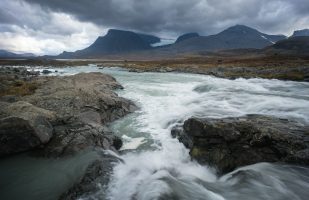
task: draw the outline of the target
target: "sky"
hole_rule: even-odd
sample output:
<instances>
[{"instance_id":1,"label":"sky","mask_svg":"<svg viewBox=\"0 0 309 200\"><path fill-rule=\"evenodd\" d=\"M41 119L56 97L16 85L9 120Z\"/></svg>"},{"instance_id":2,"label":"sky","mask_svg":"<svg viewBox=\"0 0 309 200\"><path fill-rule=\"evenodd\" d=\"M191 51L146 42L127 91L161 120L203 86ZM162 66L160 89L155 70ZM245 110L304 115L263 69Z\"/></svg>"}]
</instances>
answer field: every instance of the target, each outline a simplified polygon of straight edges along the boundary
<instances>
[{"instance_id":1,"label":"sky","mask_svg":"<svg viewBox=\"0 0 309 200\"><path fill-rule=\"evenodd\" d=\"M309 0L0 0L0 48L18 53L33 53L37 55L55 55L65 51L75 51L86 47L93 43L97 37L106 34L108 29L113 28L152 34L165 38L175 38L183 33L192 32L197 32L201 35L208 35L217 33L231 26L238 24L246 25L268 34L284 34L288 36L292 34L294 30L309 28Z\"/></svg>"}]
</instances>

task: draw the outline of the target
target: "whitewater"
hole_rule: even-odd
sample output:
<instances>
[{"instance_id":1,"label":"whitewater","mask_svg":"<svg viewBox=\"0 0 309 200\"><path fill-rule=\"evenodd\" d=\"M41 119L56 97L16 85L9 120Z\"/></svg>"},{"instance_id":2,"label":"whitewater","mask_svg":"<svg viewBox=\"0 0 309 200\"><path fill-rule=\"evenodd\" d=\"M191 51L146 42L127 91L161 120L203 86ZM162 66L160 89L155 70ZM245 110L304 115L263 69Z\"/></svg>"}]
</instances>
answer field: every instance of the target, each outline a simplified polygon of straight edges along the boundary
<instances>
[{"instance_id":1,"label":"whitewater","mask_svg":"<svg viewBox=\"0 0 309 200\"><path fill-rule=\"evenodd\" d=\"M189 151L178 140L171 137L171 129L176 125L180 125L187 119L193 116L217 118L241 116L248 114L261 114L296 120L304 124L309 123L309 83L276 80L254 79L241 79L231 80L202 75L175 73L135 73L119 68L100 68L93 66L57 69L58 71L51 75L70 75L82 72L90 72L95 71L110 74L125 88L116 92L121 96L135 102L139 109L135 112L113 123L110 127L114 133L121 137L124 142L120 157L123 162L119 162L114 168L111 180L107 188L102 186L102 190L83 199L136 200L174 199L193 200L205 199L214 200L266 199L272 200L295 199L304 200L308 198L309 192L309 169L304 167L281 164L260 163L243 167L223 176L218 176L215 168L199 164L190 158Z\"/></svg>"}]
</instances>

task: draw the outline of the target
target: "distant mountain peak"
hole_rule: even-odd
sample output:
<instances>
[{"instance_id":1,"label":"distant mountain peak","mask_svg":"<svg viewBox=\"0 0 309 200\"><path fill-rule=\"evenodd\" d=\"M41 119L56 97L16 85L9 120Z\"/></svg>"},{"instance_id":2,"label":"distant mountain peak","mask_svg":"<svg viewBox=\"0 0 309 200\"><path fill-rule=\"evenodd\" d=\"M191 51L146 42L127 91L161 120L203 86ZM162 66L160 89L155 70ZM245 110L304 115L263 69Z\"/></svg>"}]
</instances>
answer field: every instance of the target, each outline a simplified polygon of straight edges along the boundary
<instances>
[{"instance_id":1,"label":"distant mountain peak","mask_svg":"<svg viewBox=\"0 0 309 200\"><path fill-rule=\"evenodd\" d=\"M240 34L246 34L255 33L259 33L259 31L255 29L245 25L235 25L233 26L228 28L221 32L221 33L230 32L236 32Z\"/></svg>"},{"instance_id":2,"label":"distant mountain peak","mask_svg":"<svg viewBox=\"0 0 309 200\"><path fill-rule=\"evenodd\" d=\"M109 29L106 35L98 37L95 42L85 49L74 52L69 53L65 52L59 55L60 58L64 57L65 58L70 58L85 57L87 58L98 57L106 55L112 55L126 53L152 49L151 44L153 43L160 42L160 38L154 36L143 34L136 33L132 31L113 29Z\"/></svg>"},{"instance_id":3,"label":"distant mountain peak","mask_svg":"<svg viewBox=\"0 0 309 200\"><path fill-rule=\"evenodd\" d=\"M131 35L131 36L136 35L137 35L144 41L150 45L156 43L160 42L161 40L160 38L152 35L140 33L136 33L132 31L125 30L113 29L109 29L106 35L104 36L110 36L121 37Z\"/></svg>"}]
</instances>

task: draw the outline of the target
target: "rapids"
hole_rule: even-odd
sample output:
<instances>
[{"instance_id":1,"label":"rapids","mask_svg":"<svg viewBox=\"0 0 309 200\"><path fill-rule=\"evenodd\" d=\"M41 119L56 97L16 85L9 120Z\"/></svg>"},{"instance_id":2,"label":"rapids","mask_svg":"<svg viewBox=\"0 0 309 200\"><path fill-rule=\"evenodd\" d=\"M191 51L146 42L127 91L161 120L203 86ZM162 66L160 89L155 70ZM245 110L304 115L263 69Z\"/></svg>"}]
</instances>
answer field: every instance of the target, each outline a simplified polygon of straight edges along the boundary
<instances>
[{"instance_id":1,"label":"rapids","mask_svg":"<svg viewBox=\"0 0 309 200\"><path fill-rule=\"evenodd\" d=\"M228 80L210 76L178 73L134 73L118 68L108 68L100 69L95 66L56 69L59 71L50 75L69 75L81 72L97 71L112 75L124 86L123 90L117 91L120 96L133 100L139 106L139 110L115 122L111 126L112 130L123 139L124 145L121 157L124 161L114 167L112 179L107 190L84 198L87 199L134 200L176 199L191 200L207 199L212 200L237 200L244 199L285 200L295 199L304 200L309 198L309 169L303 167L279 164L259 163L254 165L243 167L221 177L217 176L215 169L200 165L190 159L188 150L180 143L170 135L171 128L192 116L219 118L233 116L239 116L247 114L262 114L294 119L304 123L309 123L309 83L259 79L244 79Z\"/></svg>"}]
</instances>

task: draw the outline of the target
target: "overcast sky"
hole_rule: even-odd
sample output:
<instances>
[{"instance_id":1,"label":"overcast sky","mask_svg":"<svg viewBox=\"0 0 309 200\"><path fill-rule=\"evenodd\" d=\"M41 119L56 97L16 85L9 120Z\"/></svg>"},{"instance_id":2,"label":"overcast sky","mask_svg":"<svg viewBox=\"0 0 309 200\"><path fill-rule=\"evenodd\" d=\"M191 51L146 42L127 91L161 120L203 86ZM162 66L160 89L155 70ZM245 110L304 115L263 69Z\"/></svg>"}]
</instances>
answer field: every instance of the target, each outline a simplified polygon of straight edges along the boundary
<instances>
[{"instance_id":1,"label":"overcast sky","mask_svg":"<svg viewBox=\"0 0 309 200\"><path fill-rule=\"evenodd\" d=\"M0 48L16 52L31 52L39 55L46 54L58 54L64 51L73 51L89 46L99 35L104 35L109 28L116 28L153 34L166 38L174 38L183 33L190 32L198 32L202 35L214 34L236 24L245 24L266 33L291 35L294 30L299 29L309 28L309 0L0 0Z\"/></svg>"}]
</instances>

